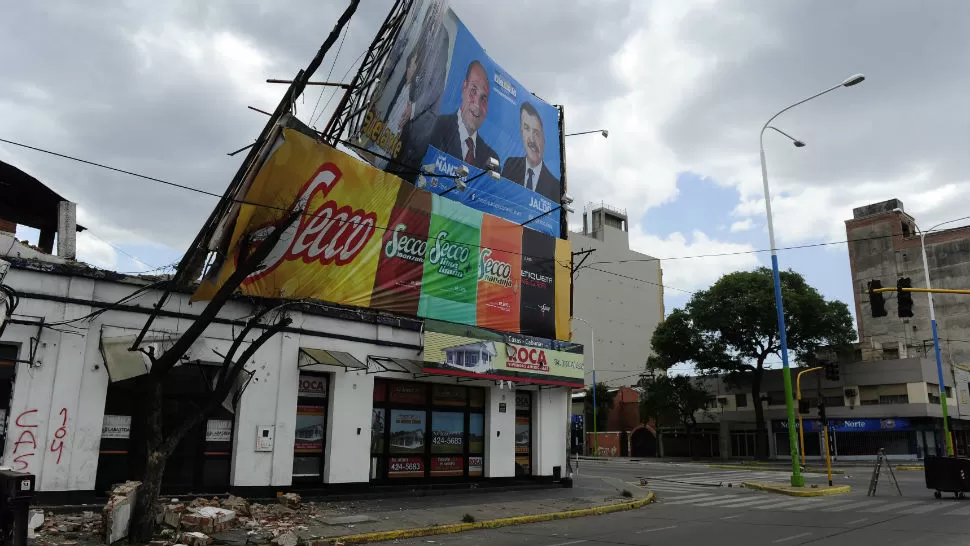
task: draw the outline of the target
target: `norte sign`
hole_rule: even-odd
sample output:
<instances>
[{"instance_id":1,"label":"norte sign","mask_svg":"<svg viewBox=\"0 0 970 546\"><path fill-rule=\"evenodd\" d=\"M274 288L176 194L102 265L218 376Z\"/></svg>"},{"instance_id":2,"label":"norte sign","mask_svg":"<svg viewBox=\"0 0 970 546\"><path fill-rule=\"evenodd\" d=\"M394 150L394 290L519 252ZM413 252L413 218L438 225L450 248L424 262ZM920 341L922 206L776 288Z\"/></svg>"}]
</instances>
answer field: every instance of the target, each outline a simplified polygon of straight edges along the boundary
<instances>
[{"instance_id":1,"label":"norte sign","mask_svg":"<svg viewBox=\"0 0 970 546\"><path fill-rule=\"evenodd\" d=\"M424 370L429 373L521 382L579 387L583 387L585 372L582 345L520 335L503 334L479 328L427 321L425 325L424 346Z\"/></svg>"}]
</instances>

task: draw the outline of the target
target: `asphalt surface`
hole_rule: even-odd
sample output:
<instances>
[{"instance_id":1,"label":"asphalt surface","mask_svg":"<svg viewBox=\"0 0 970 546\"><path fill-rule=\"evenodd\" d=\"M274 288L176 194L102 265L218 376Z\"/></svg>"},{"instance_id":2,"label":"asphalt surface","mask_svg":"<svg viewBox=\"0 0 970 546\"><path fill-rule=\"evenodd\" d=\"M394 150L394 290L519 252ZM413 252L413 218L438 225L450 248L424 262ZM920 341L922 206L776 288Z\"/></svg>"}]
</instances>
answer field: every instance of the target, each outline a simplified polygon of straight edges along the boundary
<instances>
[{"instance_id":1,"label":"asphalt surface","mask_svg":"<svg viewBox=\"0 0 970 546\"><path fill-rule=\"evenodd\" d=\"M827 545L970 545L970 500L956 500L951 494L938 501L924 485L922 471L898 471L896 475L902 495L898 493L885 472L873 497L866 497L872 468L846 468L846 475L834 475L835 485L852 485L851 494L804 498L797 498L737 487L743 481L787 482L789 474L781 471L711 469L702 464L676 463L580 461L577 485L603 477L617 478L638 488L641 479L647 479L647 488L655 491L658 501L642 509L606 515L399 541L403 545L428 544L510 546L634 545L675 546L708 544L734 546L821 544ZM825 475L807 475L808 483L826 483Z\"/></svg>"}]
</instances>

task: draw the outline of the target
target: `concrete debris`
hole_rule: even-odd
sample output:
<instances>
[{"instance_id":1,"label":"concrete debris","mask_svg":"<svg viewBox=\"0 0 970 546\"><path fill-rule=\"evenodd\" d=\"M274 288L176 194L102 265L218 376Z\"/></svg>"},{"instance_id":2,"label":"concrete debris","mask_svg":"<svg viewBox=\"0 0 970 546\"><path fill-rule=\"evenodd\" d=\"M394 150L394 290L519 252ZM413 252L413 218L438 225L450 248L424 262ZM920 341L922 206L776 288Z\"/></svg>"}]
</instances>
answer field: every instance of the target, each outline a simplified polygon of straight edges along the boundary
<instances>
[{"instance_id":1,"label":"concrete debris","mask_svg":"<svg viewBox=\"0 0 970 546\"><path fill-rule=\"evenodd\" d=\"M279 503L289 508L294 509L299 508L301 503L302 499L300 495L296 493L287 493L278 496Z\"/></svg>"},{"instance_id":2,"label":"concrete debris","mask_svg":"<svg viewBox=\"0 0 970 546\"><path fill-rule=\"evenodd\" d=\"M44 512L39 510L33 510L29 512L28 521L28 538L36 538L37 534L36 532L44 523Z\"/></svg>"},{"instance_id":3,"label":"concrete debris","mask_svg":"<svg viewBox=\"0 0 970 546\"><path fill-rule=\"evenodd\" d=\"M222 507L235 512L240 516L249 516L251 512L249 502L242 498L232 495L231 495L221 503Z\"/></svg>"},{"instance_id":4,"label":"concrete debris","mask_svg":"<svg viewBox=\"0 0 970 546\"><path fill-rule=\"evenodd\" d=\"M136 495L138 490L141 486L141 482L135 481L128 481L117 486L112 490L111 495L102 512L102 526L105 544L111 544L128 537L129 529Z\"/></svg>"},{"instance_id":5,"label":"concrete debris","mask_svg":"<svg viewBox=\"0 0 970 546\"><path fill-rule=\"evenodd\" d=\"M299 542L299 538L294 532L290 531L286 531L273 539L272 543L281 546L297 546Z\"/></svg>"},{"instance_id":6,"label":"concrete debris","mask_svg":"<svg viewBox=\"0 0 970 546\"><path fill-rule=\"evenodd\" d=\"M181 542L188 546L208 546L213 543L213 539L207 535L201 532L194 531L192 532L187 532L182 534L181 538Z\"/></svg>"}]
</instances>

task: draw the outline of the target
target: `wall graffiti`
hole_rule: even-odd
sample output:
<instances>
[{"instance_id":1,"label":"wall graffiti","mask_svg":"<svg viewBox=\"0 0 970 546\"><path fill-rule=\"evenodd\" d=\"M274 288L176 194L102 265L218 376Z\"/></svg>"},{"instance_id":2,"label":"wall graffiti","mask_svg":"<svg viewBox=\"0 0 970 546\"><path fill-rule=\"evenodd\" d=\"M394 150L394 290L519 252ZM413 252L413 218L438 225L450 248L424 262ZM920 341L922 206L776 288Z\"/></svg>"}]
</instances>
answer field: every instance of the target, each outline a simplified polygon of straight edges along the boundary
<instances>
[{"instance_id":1,"label":"wall graffiti","mask_svg":"<svg viewBox=\"0 0 970 546\"><path fill-rule=\"evenodd\" d=\"M15 425L20 432L13 448L14 462L20 466L13 470L21 471L26 470L29 466L28 458L36 454L37 445L35 431L31 429L39 428L39 425L28 421L30 415L36 414L38 410L32 409L24 411L18 415L15 421ZM23 453L20 452L22 446L28 446L23 449Z\"/></svg>"},{"instance_id":2,"label":"wall graffiti","mask_svg":"<svg viewBox=\"0 0 970 546\"><path fill-rule=\"evenodd\" d=\"M31 465L31 458L37 454L38 444L37 440L40 424L37 420L38 409L27 409L20 413L14 421L16 438L12 451L13 461L16 465L14 471L26 471ZM58 454L55 463L60 465L65 447L64 441L68 434L69 413L67 408L61 408L58 413L59 426L54 432L53 437L49 446L49 452Z\"/></svg>"}]
</instances>

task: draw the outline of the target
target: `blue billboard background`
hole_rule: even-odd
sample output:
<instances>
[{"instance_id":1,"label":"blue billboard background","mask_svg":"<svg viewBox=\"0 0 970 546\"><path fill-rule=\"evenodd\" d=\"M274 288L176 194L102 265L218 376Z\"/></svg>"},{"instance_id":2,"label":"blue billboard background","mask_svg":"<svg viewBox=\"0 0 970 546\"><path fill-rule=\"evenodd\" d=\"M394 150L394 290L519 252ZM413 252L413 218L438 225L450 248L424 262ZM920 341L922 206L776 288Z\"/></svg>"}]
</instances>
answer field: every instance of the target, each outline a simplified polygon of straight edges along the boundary
<instances>
[{"instance_id":1,"label":"blue billboard background","mask_svg":"<svg viewBox=\"0 0 970 546\"><path fill-rule=\"evenodd\" d=\"M559 207L561 191L561 159L558 109L537 98L489 57L474 37L444 0L415 0L408 19L392 47L388 62L362 125L357 131L356 140L373 155L361 154L366 160L381 169L393 171L419 186L474 208L556 237L561 236ZM462 120L463 84L473 61L480 63L487 86L487 110L476 118L480 123L475 136L475 159L469 164L468 187L464 192L454 188L454 178L417 175L418 170L453 177L458 166L464 164L468 126ZM483 171L490 156L498 159L498 180ZM528 155L541 156L541 166L531 164ZM526 186L531 167L534 185L531 189ZM532 140L531 155L527 150L524 138ZM482 81L476 68L472 79Z\"/></svg>"}]
</instances>

